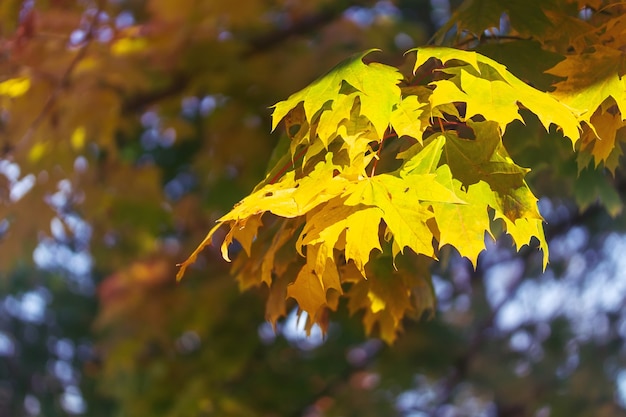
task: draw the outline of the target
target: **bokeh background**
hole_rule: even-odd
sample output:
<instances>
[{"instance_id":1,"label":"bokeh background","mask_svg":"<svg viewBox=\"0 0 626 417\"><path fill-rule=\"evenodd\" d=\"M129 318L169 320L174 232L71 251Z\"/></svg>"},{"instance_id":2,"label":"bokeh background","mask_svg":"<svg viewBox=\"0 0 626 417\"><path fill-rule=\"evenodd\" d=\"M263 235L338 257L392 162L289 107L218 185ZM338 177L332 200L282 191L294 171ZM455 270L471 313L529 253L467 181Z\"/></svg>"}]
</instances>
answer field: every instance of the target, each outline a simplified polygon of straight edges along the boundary
<instances>
[{"instance_id":1,"label":"bokeh background","mask_svg":"<svg viewBox=\"0 0 626 417\"><path fill-rule=\"evenodd\" d=\"M404 332L392 347L365 335L358 315L350 317L344 305L333 315L327 336L315 329L307 338L296 316L297 305L275 330L264 319L266 291L262 288L241 292L215 248L208 248L182 282L175 283L176 265L190 253L217 219L261 180L281 132L270 133L270 106L297 91L353 53L380 47L376 60L408 69L407 49L425 44L462 3L450 0L232 0L3 0L0 4L0 81L13 80L0 85L0 417L45 416L256 416L557 417L626 415L626 314L622 308L626 295L626 238L621 196L626 184L621 168L612 176L601 167L580 172L570 145L531 123L510 126L504 139L515 161L534 168L527 180L539 199L551 251L551 263L544 274L537 250L526 248L517 253L505 237L489 244L476 269L451 250L444 250L432 272L438 304L434 319L427 321L406 320ZM498 47L484 45L483 52L497 57ZM509 22L504 14L500 33L505 39ZM511 70L528 71L522 58ZM579 16L585 18L596 10L587 8ZM487 9L498 3L482 1ZM548 68L557 62L541 61Z\"/></svg>"}]
</instances>

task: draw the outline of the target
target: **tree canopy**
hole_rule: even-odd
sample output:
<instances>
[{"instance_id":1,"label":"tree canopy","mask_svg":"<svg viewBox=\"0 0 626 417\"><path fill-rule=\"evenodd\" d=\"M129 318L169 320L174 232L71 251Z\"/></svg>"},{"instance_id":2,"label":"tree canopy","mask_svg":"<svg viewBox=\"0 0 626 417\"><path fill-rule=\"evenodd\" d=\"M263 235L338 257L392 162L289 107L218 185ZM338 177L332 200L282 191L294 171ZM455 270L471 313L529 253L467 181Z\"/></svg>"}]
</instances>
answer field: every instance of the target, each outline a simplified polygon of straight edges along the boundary
<instances>
[{"instance_id":1,"label":"tree canopy","mask_svg":"<svg viewBox=\"0 0 626 417\"><path fill-rule=\"evenodd\" d=\"M626 286L619 253L625 243L621 193L625 187L621 156L626 116L626 16L623 2L566 0L366 1L285 1L207 2L198 0L96 1L91 2L6 0L0 6L0 272L4 277L0 332L0 415L314 416L353 415L519 416L626 415L626 382L623 352Z\"/></svg>"}]
</instances>

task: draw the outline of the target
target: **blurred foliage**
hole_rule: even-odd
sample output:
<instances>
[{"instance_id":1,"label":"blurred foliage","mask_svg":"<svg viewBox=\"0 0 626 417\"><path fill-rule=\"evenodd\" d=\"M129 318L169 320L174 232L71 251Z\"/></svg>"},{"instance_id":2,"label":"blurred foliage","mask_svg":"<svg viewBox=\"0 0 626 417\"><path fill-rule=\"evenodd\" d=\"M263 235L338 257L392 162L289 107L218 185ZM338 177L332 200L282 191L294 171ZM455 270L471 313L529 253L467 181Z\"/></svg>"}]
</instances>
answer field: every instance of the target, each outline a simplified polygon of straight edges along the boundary
<instances>
[{"instance_id":1,"label":"blurred foliage","mask_svg":"<svg viewBox=\"0 0 626 417\"><path fill-rule=\"evenodd\" d=\"M307 339L297 327L293 299L288 305L289 316L273 328L264 322L266 288L241 292L215 247L206 249L180 285L175 282L176 264L190 254L214 223L262 179L280 134L270 134L270 106L302 88L347 56L373 47L384 51L377 59L410 72L412 64L403 52L424 44L448 20L436 37L449 44L474 48L509 67L510 72L544 90L559 80L559 73L542 73L560 62L556 52L572 60L600 38L608 49L623 41L621 6L618 2L508 1L451 2L416 0L381 1L355 0L138 1L2 0L0 8L0 416L299 416L626 416L626 368L624 346L626 319L621 307L626 295L621 195L625 185L616 153L593 159L597 138L588 136L576 154L558 131L546 131L531 114L510 125L503 139L514 161L533 168L526 180L540 200L552 261L544 275L537 251L525 249L514 256L506 239L488 245L475 269L454 251L443 248L432 272L439 310L432 321L404 320L404 332L393 346L365 337L359 314L353 318L344 302L330 318L327 336ZM612 18L613 41L605 38L607 31L576 38L571 34ZM560 7L572 17L556 25L548 24ZM520 20L514 14L522 8L534 19ZM623 129L613 138L619 152ZM533 35L549 40L549 47L534 40ZM480 6L491 12L474 19ZM595 115L588 122L601 124L603 116ZM500 33L482 31L495 23ZM602 112L616 115L612 105Z\"/></svg>"}]
</instances>

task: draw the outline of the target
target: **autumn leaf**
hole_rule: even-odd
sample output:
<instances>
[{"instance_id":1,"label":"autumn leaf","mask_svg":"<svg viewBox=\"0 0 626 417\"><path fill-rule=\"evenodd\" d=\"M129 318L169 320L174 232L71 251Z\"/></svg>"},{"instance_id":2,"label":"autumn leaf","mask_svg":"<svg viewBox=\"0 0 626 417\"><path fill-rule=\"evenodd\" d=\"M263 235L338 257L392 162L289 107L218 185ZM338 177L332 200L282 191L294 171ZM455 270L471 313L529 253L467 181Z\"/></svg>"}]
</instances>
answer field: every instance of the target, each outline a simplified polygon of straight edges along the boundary
<instances>
[{"instance_id":1,"label":"autumn leaf","mask_svg":"<svg viewBox=\"0 0 626 417\"><path fill-rule=\"evenodd\" d=\"M409 247L417 253L422 253L428 256L434 256L432 241L432 234L425 222L433 216L430 212L418 205L411 191L411 185L403 179L387 174L382 174L359 182L347 190L344 194L348 196L345 202L348 206L361 204L379 207L382 211L382 218L393 236L394 242L394 253L402 253L405 247Z\"/></svg>"},{"instance_id":2,"label":"autumn leaf","mask_svg":"<svg viewBox=\"0 0 626 417\"><path fill-rule=\"evenodd\" d=\"M626 85L623 77L622 77L626 59L621 51L596 45L594 52L568 56L547 72L567 79L555 84L556 89L552 95L579 112L581 119L591 124L591 117L599 106L609 97L613 98L623 118L626 118Z\"/></svg>"},{"instance_id":3,"label":"autumn leaf","mask_svg":"<svg viewBox=\"0 0 626 417\"><path fill-rule=\"evenodd\" d=\"M422 141L421 134L424 129L422 123L421 117L427 104L419 101L417 96L413 95L409 95L397 104L390 116L390 122L397 135L401 136L405 135L413 137L419 141Z\"/></svg>"},{"instance_id":4,"label":"autumn leaf","mask_svg":"<svg viewBox=\"0 0 626 417\"><path fill-rule=\"evenodd\" d=\"M371 251L375 249L382 251L379 239L379 226L383 213L379 208L356 205L352 206L346 205L343 198L330 201L324 208L311 213L297 243L297 247L315 244L325 245L331 249L336 246L341 235L345 232L345 254L346 260L352 260L365 277L364 266L368 263Z\"/></svg>"},{"instance_id":5,"label":"autumn leaf","mask_svg":"<svg viewBox=\"0 0 626 417\"><path fill-rule=\"evenodd\" d=\"M479 253L485 249L485 235L494 236L491 232L491 221L488 208L493 205L493 191L486 182L480 181L467 187L466 191L462 191L462 185L460 181L453 179L448 167L444 165L440 169L440 177L450 180L450 186L458 190L459 197L464 200L466 204L455 204L433 203L433 209L439 230L439 243L440 247L448 244L457 249L461 255L466 257L476 266Z\"/></svg>"},{"instance_id":6,"label":"autumn leaf","mask_svg":"<svg viewBox=\"0 0 626 417\"><path fill-rule=\"evenodd\" d=\"M350 111L356 97L360 98L361 114L369 119L374 126L378 136L382 137L389 124L389 118L394 106L400 101L400 89L396 84L403 78L396 68L377 63L366 64L362 61L364 57L375 50L373 49L357 55L339 64L327 74L315 81L308 87L292 95L286 100L275 105L272 117L272 129L275 129L279 122L293 109L297 107L300 103L304 103L304 113L306 120L310 123L314 123L314 117L320 110L339 114L339 118L330 116L328 122L332 127L337 120L340 122L345 114ZM357 91L355 95L351 93L342 94L342 89L344 82ZM324 106L330 102L330 108L325 111ZM341 97L346 95L350 97Z\"/></svg>"},{"instance_id":7,"label":"autumn leaf","mask_svg":"<svg viewBox=\"0 0 626 417\"><path fill-rule=\"evenodd\" d=\"M522 119L518 112L519 105L523 105L538 116L547 131L553 123L563 131L564 136L568 137L574 145L579 137L579 123L572 110L547 93L537 90L520 80L508 71L504 65L498 63L487 57L472 51L459 51L443 47L424 47L411 50L417 52L417 59L414 67L414 71L431 58L436 58L447 66L441 70L453 78L431 82L436 87L430 99L432 107L453 101L465 102L468 106L465 118L468 119L476 115L481 115L486 119L498 122L503 132L510 121ZM463 61L464 65L452 65ZM504 109L498 114L498 108Z\"/></svg>"},{"instance_id":8,"label":"autumn leaf","mask_svg":"<svg viewBox=\"0 0 626 417\"><path fill-rule=\"evenodd\" d=\"M326 304L326 294L319 279L311 269L306 265L304 265L298 274L293 284L292 284L287 287L287 296L295 299L302 310L314 317L317 311Z\"/></svg>"}]
</instances>

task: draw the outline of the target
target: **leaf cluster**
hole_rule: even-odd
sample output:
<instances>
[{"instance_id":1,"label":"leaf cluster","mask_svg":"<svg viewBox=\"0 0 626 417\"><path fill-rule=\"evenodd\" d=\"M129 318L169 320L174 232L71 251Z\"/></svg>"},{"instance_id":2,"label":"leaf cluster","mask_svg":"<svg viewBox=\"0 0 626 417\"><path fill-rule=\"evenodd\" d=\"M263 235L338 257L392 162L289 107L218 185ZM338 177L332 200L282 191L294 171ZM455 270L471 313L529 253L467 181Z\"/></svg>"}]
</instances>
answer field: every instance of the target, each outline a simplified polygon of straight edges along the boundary
<instances>
[{"instance_id":1,"label":"leaf cluster","mask_svg":"<svg viewBox=\"0 0 626 417\"><path fill-rule=\"evenodd\" d=\"M548 251L536 199L524 179L529 170L516 164L510 157L501 139L511 121L522 120L521 107L535 114L547 130L554 125L575 144L579 136L579 121L572 110L547 93L534 89L514 76L502 65L478 53L441 47L424 47L408 52L417 56L412 74L407 77L394 67L364 60L371 51L351 57L309 86L273 106L273 129L283 120L289 141L287 150L252 193L220 219L191 257L180 266L179 279L201 250L226 226L221 245L222 256L228 261L235 240L243 250L232 267L242 288L264 284L270 289L266 318L273 323L286 312L285 298L293 298L307 315L307 330L317 323L325 329L328 323L327 310L335 310L342 296L347 298L351 312L364 310L364 322L367 332L377 329L385 340L392 342L406 314L418 317L434 308L434 301L427 266L447 244L476 265L479 253L485 249L485 236L494 237L501 229L511 236L518 249L536 239L547 263Z\"/></svg>"}]
</instances>

